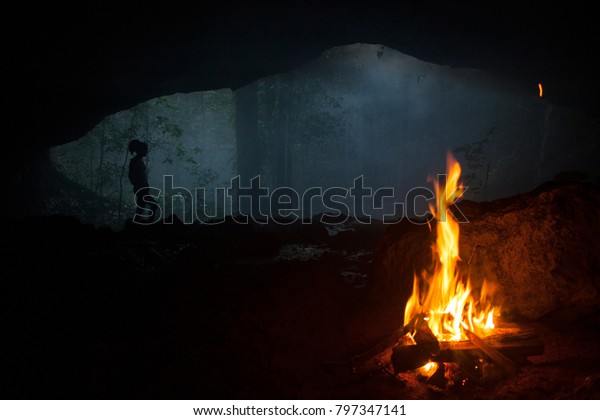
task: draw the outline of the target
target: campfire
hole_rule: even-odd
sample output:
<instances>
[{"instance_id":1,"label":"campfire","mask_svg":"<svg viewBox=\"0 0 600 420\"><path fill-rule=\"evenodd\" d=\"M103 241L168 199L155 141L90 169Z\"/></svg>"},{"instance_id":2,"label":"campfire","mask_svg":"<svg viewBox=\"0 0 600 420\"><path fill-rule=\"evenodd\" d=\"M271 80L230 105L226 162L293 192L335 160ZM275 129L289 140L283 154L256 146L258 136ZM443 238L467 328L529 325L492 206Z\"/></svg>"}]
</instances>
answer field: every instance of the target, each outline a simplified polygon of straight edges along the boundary
<instances>
[{"instance_id":1,"label":"campfire","mask_svg":"<svg viewBox=\"0 0 600 420\"><path fill-rule=\"evenodd\" d=\"M477 290L472 286L470 278L462 276L457 267L459 256L459 224L449 207L462 195L463 188L459 181L461 171L460 164L448 153L446 182L442 186L439 181L434 181L436 200L436 206L430 205L430 209L436 220L436 241L433 248L435 261L433 273L429 276L426 272L422 277L415 274L412 295L407 302L404 319L414 326L417 319L422 317L435 337L440 341L460 341L468 338L466 334L473 333L483 336L489 335L494 329L494 315L500 312L492 304L487 285L484 278L481 288Z\"/></svg>"},{"instance_id":2,"label":"campfire","mask_svg":"<svg viewBox=\"0 0 600 420\"><path fill-rule=\"evenodd\" d=\"M502 322L500 318L501 308L494 298L495 285L489 285L485 278L471 278L468 273L461 273L459 266L461 259L459 244L460 234L460 223L455 216L461 212L453 206L465 190L460 182L461 166L449 152L447 158L447 174L438 176L438 180L433 180L436 199L430 210L434 220L429 225L431 230L435 229L436 240L432 245L433 262L430 268L423 267L422 272L414 274L412 293L407 301L404 314L404 326L372 349L354 358L353 363L355 371L376 366L395 376L406 374L416 375L420 379L438 387L463 386L472 382L492 382L517 373L521 364L530 356L543 353L543 344L535 332Z\"/></svg>"}]
</instances>

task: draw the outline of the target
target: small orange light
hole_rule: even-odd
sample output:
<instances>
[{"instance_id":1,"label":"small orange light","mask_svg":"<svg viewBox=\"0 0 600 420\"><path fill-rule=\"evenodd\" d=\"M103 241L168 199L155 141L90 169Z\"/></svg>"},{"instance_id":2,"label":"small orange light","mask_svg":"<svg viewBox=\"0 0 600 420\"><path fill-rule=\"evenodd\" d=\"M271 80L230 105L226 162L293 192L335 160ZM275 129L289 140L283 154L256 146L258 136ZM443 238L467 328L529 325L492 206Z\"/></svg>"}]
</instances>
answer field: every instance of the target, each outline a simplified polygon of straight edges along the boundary
<instances>
[{"instance_id":1,"label":"small orange light","mask_svg":"<svg viewBox=\"0 0 600 420\"><path fill-rule=\"evenodd\" d=\"M539 97L542 97L543 95L543 91L542 84L540 83L538 83L539 93Z\"/></svg>"}]
</instances>

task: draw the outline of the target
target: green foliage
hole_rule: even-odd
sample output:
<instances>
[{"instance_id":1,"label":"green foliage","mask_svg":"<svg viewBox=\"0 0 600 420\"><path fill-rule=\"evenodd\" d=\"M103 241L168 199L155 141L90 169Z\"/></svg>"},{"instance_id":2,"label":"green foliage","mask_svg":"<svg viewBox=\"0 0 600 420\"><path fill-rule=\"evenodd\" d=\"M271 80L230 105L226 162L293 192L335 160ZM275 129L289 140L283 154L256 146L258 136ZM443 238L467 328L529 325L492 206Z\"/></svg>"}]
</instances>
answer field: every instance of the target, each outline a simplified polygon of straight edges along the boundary
<instances>
[{"instance_id":1,"label":"green foliage","mask_svg":"<svg viewBox=\"0 0 600 420\"><path fill-rule=\"evenodd\" d=\"M197 93L193 96L177 95L154 99L124 111L108 116L85 136L78 141L51 149L51 159L56 169L72 181L120 208L115 214L115 218L131 217L134 211L133 196L127 174L127 167L130 157L127 148L130 141L137 138L148 143L149 153L146 162L149 172L155 174L155 184L163 174L175 174L180 185L190 188L209 186L219 178L218 172L206 163L204 144L218 143L223 130L218 127L232 124L233 119L231 91ZM212 117L206 124L207 117L222 115L223 119L213 119L221 125L216 127ZM189 135L185 131L197 129ZM235 156L228 156L230 160L235 161ZM68 200L77 200L76 196Z\"/></svg>"}]
</instances>

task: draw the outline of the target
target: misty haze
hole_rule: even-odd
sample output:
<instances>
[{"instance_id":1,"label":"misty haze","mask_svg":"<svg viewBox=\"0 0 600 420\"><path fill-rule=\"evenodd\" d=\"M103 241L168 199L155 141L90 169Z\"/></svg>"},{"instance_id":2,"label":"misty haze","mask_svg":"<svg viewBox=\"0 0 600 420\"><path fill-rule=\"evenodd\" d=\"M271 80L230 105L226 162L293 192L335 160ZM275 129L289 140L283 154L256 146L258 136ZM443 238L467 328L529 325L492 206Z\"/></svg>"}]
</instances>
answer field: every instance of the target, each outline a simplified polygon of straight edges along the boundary
<instances>
[{"instance_id":1,"label":"misty haze","mask_svg":"<svg viewBox=\"0 0 600 420\"><path fill-rule=\"evenodd\" d=\"M591 140L598 132L598 121L548 103L538 96L537 85L523 92L478 70L452 68L424 62L381 45L357 44L330 49L313 63L288 73L266 77L235 91L228 89L172 95L155 99L107 117L79 141L52 148L51 159L56 168L85 190L103 198L102 213L82 210L81 197L72 191L60 197L47 198L49 208L59 213L73 214L89 222L119 225L134 213L133 193L126 174L127 144L133 137L146 141L150 149L147 160L150 187L162 188L163 175L173 175L174 185L191 189L206 188L206 199L195 204L204 208L203 213L219 217L249 210L235 199L224 207L214 201L214 188L229 188L232 179L240 174L242 185L249 185L251 178L260 174L261 185L268 188L291 187L300 194L311 187L352 187L354 178L363 176L365 188L395 188L395 197L385 201L383 210L365 209L376 217L393 211L393 202L403 201L408 191L416 187L431 187L427 176L443 172L446 153L451 150L464 167L463 182L468 188L465 198L486 201L528 191L562 171L586 172L595 182L599 175L594 157L598 155L598 144ZM165 197L170 205L162 216L174 213L181 219L185 217L182 199ZM312 215L328 209L316 205ZM422 201L416 213L423 212L427 204ZM352 200L346 201L352 215Z\"/></svg>"}]
</instances>

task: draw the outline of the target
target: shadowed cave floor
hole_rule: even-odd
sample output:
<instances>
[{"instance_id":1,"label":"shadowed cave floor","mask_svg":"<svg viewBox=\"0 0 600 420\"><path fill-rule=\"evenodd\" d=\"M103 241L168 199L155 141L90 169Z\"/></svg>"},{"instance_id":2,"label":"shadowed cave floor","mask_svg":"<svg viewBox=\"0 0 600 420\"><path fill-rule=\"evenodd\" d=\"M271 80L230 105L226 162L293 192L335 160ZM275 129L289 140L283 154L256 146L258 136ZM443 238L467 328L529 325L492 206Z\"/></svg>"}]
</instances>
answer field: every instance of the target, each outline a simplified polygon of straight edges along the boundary
<instances>
[{"instance_id":1,"label":"shadowed cave floor","mask_svg":"<svg viewBox=\"0 0 600 420\"><path fill-rule=\"evenodd\" d=\"M490 399L595 399L600 397L600 311L583 318L569 319L552 314L534 323L521 324L535 327L545 344L544 355L532 357L517 376L489 385L440 390L403 374L400 380L378 369L367 375L352 374L347 362L401 326L403 305L378 292L378 280L371 275L373 250L383 231L382 225L347 225L336 234L320 224L286 227L246 226L229 223L217 226L172 226L130 227L120 232L94 228L67 217L51 217L6 223L8 250L3 253L5 272L1 296L5 371L2 376L4 399Z\"/></svg>"}]
</instances>

